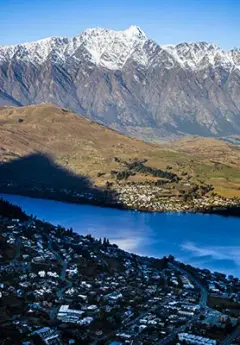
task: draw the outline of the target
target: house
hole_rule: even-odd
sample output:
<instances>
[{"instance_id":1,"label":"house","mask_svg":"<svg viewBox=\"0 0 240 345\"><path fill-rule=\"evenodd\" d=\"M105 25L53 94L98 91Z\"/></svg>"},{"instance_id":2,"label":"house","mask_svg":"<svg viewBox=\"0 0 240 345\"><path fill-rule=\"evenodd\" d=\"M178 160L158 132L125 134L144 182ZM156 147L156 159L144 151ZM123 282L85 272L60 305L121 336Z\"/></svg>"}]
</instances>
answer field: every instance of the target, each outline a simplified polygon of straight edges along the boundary
<instances>
[{"instance_id":1,"label":"house","mask_svg":"<svg viewBox=\"0 0 240 345\"><path fill-rule=\"evenodd\" d=\"M106 294L106 298L110 301L108 302L115 302L123 297L121 293L116 291L116 292L111 293L107 295Z\"/></svg>"},{"instance_id":2,"label":"house","mask_svg":"<svg viewBox=\"0 0 240 345\"><path fill-rule=\"evenodd\" d=\"M216 345L217 343L217 341L215 340L211 340L211 339L200 336L195 335L193 334L183 333L179 333L178 336L179 341L183 341L188 344L197 345Z\"/></svg>"},{"instance_id":3,"label":"house","mask_svg":"<svg viewBox=\"0 0 240 345\"><path fill-rule=\"evenodd\" d=\"M57 319L63 322L68 323L79 323L81 319L81 317L84 313L84 311L71 309L70 310L69 305L62 305L59 310L57 315Z\"/></svg>"},{"instance_id":4,"label":"house","mask_svg":"<svg viewBox=\"0 0 240 345\"><path fill-rule=\"evenodd\" d=\"M32 334L33 336L41 338L44 344L49 345L61 345L62 343L59 337L59 336L58 332L55 331L48 327L44 327L40 329L33 332Z\"/></svg>"}]
</instances>

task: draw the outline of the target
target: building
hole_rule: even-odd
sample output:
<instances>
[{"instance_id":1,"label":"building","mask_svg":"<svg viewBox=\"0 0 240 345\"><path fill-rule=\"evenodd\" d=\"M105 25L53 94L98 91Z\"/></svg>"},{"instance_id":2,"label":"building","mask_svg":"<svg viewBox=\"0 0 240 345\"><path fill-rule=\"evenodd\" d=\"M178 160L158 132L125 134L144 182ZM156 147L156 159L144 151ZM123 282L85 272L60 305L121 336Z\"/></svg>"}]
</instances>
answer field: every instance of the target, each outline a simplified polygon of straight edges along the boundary
<instances>
[{"instance_id":1,"label":"building","mask_svg":"<svg viewBox=\"0 0 240 345\"><path fill-rule=\"evenodd\" d=\"M33 336L41 338L44 344L49 345L62 345L62 343L60 340L58 332L55 331L48 327L44 327L40 329L33 332L32 334Z\"/></svg>"}]
</instances>

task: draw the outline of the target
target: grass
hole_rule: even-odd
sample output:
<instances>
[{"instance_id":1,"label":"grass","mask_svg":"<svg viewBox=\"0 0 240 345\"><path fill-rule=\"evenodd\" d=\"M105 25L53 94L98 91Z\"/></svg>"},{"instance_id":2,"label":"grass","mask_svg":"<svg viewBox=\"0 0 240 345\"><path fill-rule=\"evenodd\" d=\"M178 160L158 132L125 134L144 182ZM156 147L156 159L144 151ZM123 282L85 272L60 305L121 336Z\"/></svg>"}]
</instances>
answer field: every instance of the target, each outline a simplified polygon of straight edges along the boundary
<instances>
[{"instance_id":1,"label":"grass","mask_svg":"<svg viewBox=\"0 0 240 345\"><path fill-rule=\"evenodd\" d=\"M86 176L93 184L104 187L107 180L116 184L116 178L110 174L112 170L121 171L125 169L121 162L147 159L146 165L156 169L166 170L167 166L173 167L170 171L181 177L184 173L190 176L182 177L184 182L189 178L191 183L198 183L212 184L217 192L224 196L235 196L240 197L240 150L234 146L214 139L194 138L183 139L179 142L164 143L160 145L151 144L125 136L85 118L51 105L40 105L16 108L12 107L0 109L0 133L1 137L0 162L8 162L19 157L24 157L31 153L50 154L56 163L76 174ZM139 173L119 183L123 184L129 181L136 182L155 181L155 178L145 174ZM167 188L171 189L173 185L169 184ZM19 124L19 118L24 120ZM120 162L115 160L115 157L119 158ZM100 172L104 175L99 176Z\"/></svg>"}]
</instances>

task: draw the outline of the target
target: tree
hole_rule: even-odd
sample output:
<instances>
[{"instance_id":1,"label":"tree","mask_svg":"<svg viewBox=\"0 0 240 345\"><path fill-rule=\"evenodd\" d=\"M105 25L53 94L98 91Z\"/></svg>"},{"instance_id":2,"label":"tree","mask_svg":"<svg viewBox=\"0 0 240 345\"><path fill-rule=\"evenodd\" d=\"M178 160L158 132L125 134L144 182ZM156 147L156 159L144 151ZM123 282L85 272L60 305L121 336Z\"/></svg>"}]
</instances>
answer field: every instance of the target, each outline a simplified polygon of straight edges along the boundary
<instances>
[{"instance_id":1,"label":"tree","mask_svg":"<svg viewBox=\"0 0 240 345\"><path fill-rule=\"evenodd\" d=\"M169 255L168 257L168 261L173 262L175 259L176 258L172 255Z\"/></svg>"},{"instance_id":2,"label":"tree","mask_svg":"<svg viewBox=\"0 0 240 345\"><path fill-rule=\"evenodd\" d=\"M166 256L164 256L162 260L162 268L164 269L168 268L168 260Z\"/></svg>"}]
</instances>

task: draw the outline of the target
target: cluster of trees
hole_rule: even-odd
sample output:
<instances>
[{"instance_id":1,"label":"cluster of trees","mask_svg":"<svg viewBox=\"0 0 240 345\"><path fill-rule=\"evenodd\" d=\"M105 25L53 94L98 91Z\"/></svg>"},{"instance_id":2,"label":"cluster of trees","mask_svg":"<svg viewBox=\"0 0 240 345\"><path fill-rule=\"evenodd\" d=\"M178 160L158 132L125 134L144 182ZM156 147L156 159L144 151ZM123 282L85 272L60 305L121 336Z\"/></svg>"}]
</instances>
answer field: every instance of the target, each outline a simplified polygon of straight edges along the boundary
<instances>
[{"instance_id":1,"label":"cluster of trees","mask_svg":"<svg viewBox=\"0 0 240 345\"><path fill-rule=\"evenodd\" d=\"M137 173L151 175L154 177L164 178L167 180L165 181L161 180L157 181L157 184L159 185L170 182L169 181L169 179L172 183L173 181L178 182L180 179L176 174L169 171L165 171L147 166L144 163L147 161L133 161L135 162L127 163L129 162L124 162L124 163L127 167L128 168L122 171L118 171L112 170L111 173L112 176L116 176L117 181L118 180L124 180L128 179L129 176L133 176ZM173 168L168 166L167 169L170 170Z\"/></svg>"},{"instance_id":2,"label":"cluster of trees","mask_svg":"<svg viewBox=\"0 0 240 345\"><path fill-rule=\"evenodd\" d=\"M200 186L200 192L202 196L213 190L214 190L214 189L213 185L209 184L205 186L202 186L204 185Z\"/></svg>"},{"instance_id":3,"label":"cluster of trees","mask_svg":"<svg viewBox=\"0 0 240 345\"><path fill-rule=\"evenodd\" d=\"M136 174L128 170L123 170L125 171L121 171L117 172L116 177L117 180L121 180L126 179L124 180L128 179L129 176L133 176Z\"/></svg>"},{"instance_id":4,"label":"cluster of trees","mask_svg":"<svg viewBox=\"0 0 240 345\"><path fill-rule=\"evenodd\" d=\"M115 176L118 181L121 180L128 179L129 176L134 176L135 174L135 173L128 170L118 171L112 170L111 173L112 176Z\"/></svg>"},{"instance_id":5,"label":"cluster of trees","mask_svg":"<svg viewBox=\"0 0 240 345\"><path fill-rule=\"evenodd\" d=\"M97 242L101 245L109 246L110 244L110 242L108 238L104 237L103 239L101 238L98 239L100 240L95 239L91 234L87 234L86 237L91 243L93 243Z\"/></svg>"},{"instance_id":6,"label":"cluster of trees","mask_svg":"<svg viewBox=\"0 0 240 345\"><path fill-rule=\"evenodd\" d=\"M215 189L214 188L211 184L204 186L203 185L199 186L196 184L194 184L191 189L187 192L183 190L182 192L184 201L190 200L199 196L203 196L209 192Z\"/></svg>"},{"instance_id":7,"label":"cluster of trees","mask_svg":"<svg viewBox=\"0 0 240 345\"><path fill-rule=\"evenodd\" d=\"M180 180L178 176L176 174L169 171L164 171L160 169L153 168L145 165L142 161L133 161L135 162L127 163L126 163L129 170L140 173L152 175L152 176L161 178L165 178L171 181L175 181L177 182Z\"/></svg>"},{"instance_id":8,"label":"cluster of trees","mask_svg":"<svg viewBox=\"0 0 240 345\"><path fill-rule=\"evenodd\" d=\"M99 242L100 244L105 246L109 246L110 244L110 243L109 239L108 239L104 237L102 240L100 237Z\"/></svg>"},{"instance_id":9,"label":"cluster of trees","mask_svg":"<svg viewBox=\"0 0 240 345\"><path fill-rule=\"evenodd\" d=\"M7 201L6 200L0 199L0 216L10 218L16 218L22 220L26 220L28 219L27 215L23 212L21 208L15 205L13 205Z\"/></svg>"}]
</instances>

